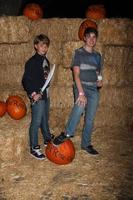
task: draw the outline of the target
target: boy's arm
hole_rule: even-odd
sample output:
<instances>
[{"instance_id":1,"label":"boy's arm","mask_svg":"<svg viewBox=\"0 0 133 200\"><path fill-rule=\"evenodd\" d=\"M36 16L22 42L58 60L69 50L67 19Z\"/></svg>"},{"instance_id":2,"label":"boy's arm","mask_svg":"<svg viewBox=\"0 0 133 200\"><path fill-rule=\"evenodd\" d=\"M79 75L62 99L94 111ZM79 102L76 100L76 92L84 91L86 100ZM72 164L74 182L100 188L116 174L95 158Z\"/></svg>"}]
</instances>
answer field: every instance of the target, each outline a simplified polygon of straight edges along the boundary
<instances>
[{"instance_id":1,"label":"boy's arm","mask_svg":"<svg viewBox=\"0 0 133 200\"><path fill-rule=\"evenodd\" d=\"M78 66L74 66L73 68L73 72L74 78L78 91L79 95L75 103L82 106L85 106L87 102L87 100L85 96L83 88L81 83L80 76L80 68Z\"/></svg>"},{"instance_id":2,"label":"boy's arm","mask_svg":"<svg viewBox=\"0 0 133 200\"><path fill-rule=\"evenodd\" d=\"M25 69L22 79L22 84L27 93L29 97L31 96L34 91L35 93L34 89L34 85L33 80L32 76L33 78L32 65L30 63L26 63L25 65Z\"/></svg>"}]
</instances>

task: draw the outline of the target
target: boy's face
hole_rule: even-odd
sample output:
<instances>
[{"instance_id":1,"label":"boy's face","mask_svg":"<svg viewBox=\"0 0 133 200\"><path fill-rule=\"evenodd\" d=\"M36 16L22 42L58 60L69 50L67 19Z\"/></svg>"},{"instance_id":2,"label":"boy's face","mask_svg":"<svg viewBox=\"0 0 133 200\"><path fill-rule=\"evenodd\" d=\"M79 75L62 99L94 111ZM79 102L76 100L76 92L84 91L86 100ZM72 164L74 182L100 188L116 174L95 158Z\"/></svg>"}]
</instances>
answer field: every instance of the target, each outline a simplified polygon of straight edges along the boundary
<instances>
[{"instance_id":1,"label":"boy's face","mask_svg":"<svg viewBox=\"0 0 133 200\"><path fill-rule=\"evenodd\" d=\"M89 47L94 47L96 44L97 37L96 37L95 33L92 32L92 33L85 34L87 35L84 37L85 44Z\"/></svg>"},{"instance_id":2,"label":"boy's face","mask_svg":"<svg viewBox=\"0 0 133 200\"><path fill-rule=\"evenodd\" d=\"M43 55L45 55L47 53L49 46L48 45L43 43L44 42L39 42L39 43L34 45L35 48L38 54Z\"/></svg>"}]
</instances>

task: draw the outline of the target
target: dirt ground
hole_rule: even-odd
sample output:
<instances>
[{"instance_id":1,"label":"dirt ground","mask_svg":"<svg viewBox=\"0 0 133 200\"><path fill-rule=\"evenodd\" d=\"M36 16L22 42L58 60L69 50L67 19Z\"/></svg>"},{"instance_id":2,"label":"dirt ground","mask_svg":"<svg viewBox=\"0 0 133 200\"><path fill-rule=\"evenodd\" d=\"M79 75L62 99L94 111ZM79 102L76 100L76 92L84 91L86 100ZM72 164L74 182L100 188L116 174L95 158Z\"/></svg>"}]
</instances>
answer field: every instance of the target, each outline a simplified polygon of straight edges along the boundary
<instances>
[{"instance_id":1,"label":"dirt ground","mask_svg":"<svg viewBox=\"0 0 133 200\"><path fill-rule=\"evenodd\" d=\"M77 134L72 140L75 146L76 152L74 160L70 163L66 165L59 165L53 163L47 159L43 161L38 161L31 157L27 150L25 152L25 156L21 163L17 164L13 162L9 164L10 163L1 163L0 190L0 200L133 200L133 138L132 136L133 132L123 128L111 128L105 127L103 128L98 128L94 130L93 139L93 144L99 152L99 155L93 156L88 154L80 149L80 134Z\"/></svg>"}]
</instances>

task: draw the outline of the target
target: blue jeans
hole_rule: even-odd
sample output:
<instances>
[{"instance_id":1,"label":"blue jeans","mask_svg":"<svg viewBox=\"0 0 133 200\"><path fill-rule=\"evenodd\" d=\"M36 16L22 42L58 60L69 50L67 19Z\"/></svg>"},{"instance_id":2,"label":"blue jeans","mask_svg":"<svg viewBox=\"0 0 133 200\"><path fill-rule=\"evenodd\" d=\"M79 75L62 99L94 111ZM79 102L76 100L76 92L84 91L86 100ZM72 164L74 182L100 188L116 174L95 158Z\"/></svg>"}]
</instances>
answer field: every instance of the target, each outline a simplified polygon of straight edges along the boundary
<instances>
[{"instance_id":1,"label":"blue jeans","mask_svg":"<svg viewBox=\"0 0 133 200\"><path fill-rule=\"evenodd\" d=\"M99 100L99 92L96 86L91 87L87 86L89 87L84 87L84 91L87 99L87 103L85 109L83 106L79 106L76 104L74 104L74 106L70 114L69 119L66 125L65 132L67 134L71 136L74 136L76 129L77 126L80 120L81 115L84 113L84 123L81 142L81 147L85 147L85 148L91 144L91 137L93 125L94 120L96 113L97 108ZM77 89L73 92L75 92L75 101L78 96L78 94Z\"/></svg>"},{"instance_id":2,"label":"blue jeans","mask_svg":"<svg viewBox=\"0 0 133 200\"><path fill-rule=\"evenodd\" d=\"M43 137L44 140L49 140L51 137L49 127L48 121L49 119L49 112L50 100L49 97L46 101L44 100L40 100L33 105L31 107L31 122L29 130L30 147L34 148L34 147L38 145L38 133L40 127L41 129L41 130Z\"/></svg>"}]
</instances>

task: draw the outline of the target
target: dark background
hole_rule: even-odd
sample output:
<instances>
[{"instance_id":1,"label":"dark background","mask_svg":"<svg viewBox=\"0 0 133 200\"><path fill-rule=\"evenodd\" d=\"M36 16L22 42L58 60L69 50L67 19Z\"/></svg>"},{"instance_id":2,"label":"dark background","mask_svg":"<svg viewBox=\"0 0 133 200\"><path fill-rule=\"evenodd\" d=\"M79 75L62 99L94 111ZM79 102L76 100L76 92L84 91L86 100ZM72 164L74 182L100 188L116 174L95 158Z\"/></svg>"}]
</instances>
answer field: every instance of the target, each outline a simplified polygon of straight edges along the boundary
<instances>
[{"instance_id":1,"label":"dark background","mask_svg":"<svg viewBox=\"0 0 133 200\"><path fill-rule=\"evenodd\" d=\"M94 4L104 4L105 7L107 12L107 17L110 18L114 18L118 17L123 18L133 18L133 8L131 5L131 1L133 0L122 0L121 2L117 0L0 0L0 14L1 16L5 15L9 15L13 16L22 15L24 6L28 3L37 3L41 5L43 9L44 13L44 18L50 18L54 17L65 18L85 18L85 12L88 6Z\"/></svg>"}]
</instances>

